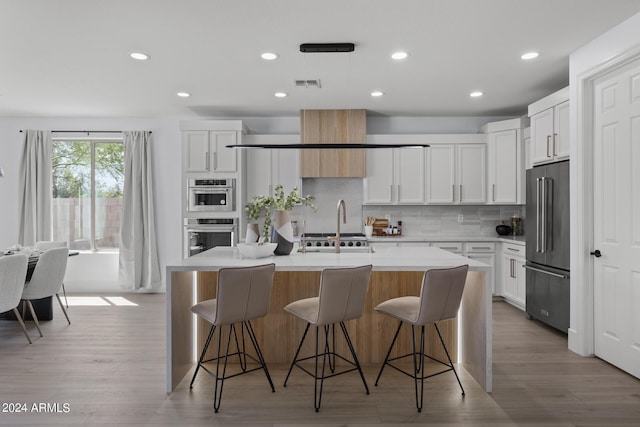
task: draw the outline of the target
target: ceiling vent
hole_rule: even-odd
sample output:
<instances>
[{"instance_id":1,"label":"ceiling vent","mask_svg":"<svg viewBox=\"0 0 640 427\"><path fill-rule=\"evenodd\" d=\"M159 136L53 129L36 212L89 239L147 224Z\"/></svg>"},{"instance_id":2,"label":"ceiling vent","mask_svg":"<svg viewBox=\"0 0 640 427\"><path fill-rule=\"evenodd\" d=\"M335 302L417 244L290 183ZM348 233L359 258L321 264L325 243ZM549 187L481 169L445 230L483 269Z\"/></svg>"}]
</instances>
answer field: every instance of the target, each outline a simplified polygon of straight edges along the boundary
<instances>
[{"instance_id":1,"label":"ceiling vent","mask_svg":"<svg viewBox=\"0 0 640 427\"><path fill-rule=\"evenodd\" d=\"M306 53L344 53L353 52L355 49L355 43L304 43L300 45L300 51Z\"/></svg>"},{"instance_id":2,"label":"ceiling vent","mask_svg":"<svg viewBox=\"0 0 640 427\"><path fill-rule=\"evenodd\" d=\"M321 83L319 79L315 79L311 80L294 80L294 86L296 87L311 88L321 88Z\"/></svg>"}]
</instances>

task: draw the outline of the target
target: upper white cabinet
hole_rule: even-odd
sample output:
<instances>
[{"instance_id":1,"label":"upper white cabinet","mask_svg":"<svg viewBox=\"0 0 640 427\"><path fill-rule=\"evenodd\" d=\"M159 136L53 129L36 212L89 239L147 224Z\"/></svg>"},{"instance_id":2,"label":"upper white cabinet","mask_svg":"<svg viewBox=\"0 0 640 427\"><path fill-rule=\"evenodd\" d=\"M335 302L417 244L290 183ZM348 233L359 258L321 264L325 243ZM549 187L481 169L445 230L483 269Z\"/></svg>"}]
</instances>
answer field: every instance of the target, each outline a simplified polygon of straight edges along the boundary
<instances>
[{"instance_id":1,"label":"upper white cabinet","mask_svg":"<svg viewBox=\"0 0 640 427\"><path fill-rule=\"evenodd\" d=\"M367 150L366 155L367 172L363 182L364 194L364 203L375 204L423 204L425 200L425 186L424 147L406 147L405 148L373 149Z\"/></svg>"},{"instance_id":2,"label":"upper white cabinet","mask_svg":"<svg viewBox=\"0 0 640 427\"><path fill-rule=\"evenodd\" d=\"M247 151L246 168L246 202L253 202L253 195L272 195L275 185L282 184L285 192L289 193L296 185L299 190L301 185L300 168L300 150L286 149L252 149ZM257 143L266 144L275 143L298 143L297 135L266 135L254 136L250 135L245 137L245 143Z\"/></svg>"},{"instance_id":3,"label":"upper white cabinet","mask_svg":"<svg viewBox=\"0 0 640 427\"><path fill-rule=\"evenodd\" d=\"M238 171L238 162L237 149L231 148L227 148L226 145L234 145L238 143L238 131L214 131L192 130L182 132L183 146L184 172L188 174L193 173L234 173Z\"/></svg>"},{"instance_id":4,"label":"upper white cabinet","mask_svg":"<svg viewBox=\"0 0 640 427\"><path fill-rule=\"evenodd\" d=\"M553 162L569 158L569 112L568 87L540 100L528 106L531 123L531 163L534 165Z\"/></svg>"},{"instance_id":5,"label":"upper white cabinet","mask_svg":"<svg viewBox=\"0 0 640 427\"><path fill-rule=\"evenodd\" d=\"M427 151L426 159L427 177L427 190L426 195L428 204L484 204L486 200L486 144L433 144Z\"/></svg>"},{"instance_id":6,"label":"upper white cabinet","mask_svg":"<svg viewBox=\"0 0 640 427\"><path fill-rule=\"evenodd\" d=\"M512 119L499 122L489 123L483 127L483 131L487 133L488 157L488 204L524 204L524 158L523 127L529 123L527 119Z\"/></svg>"}]
</instances>

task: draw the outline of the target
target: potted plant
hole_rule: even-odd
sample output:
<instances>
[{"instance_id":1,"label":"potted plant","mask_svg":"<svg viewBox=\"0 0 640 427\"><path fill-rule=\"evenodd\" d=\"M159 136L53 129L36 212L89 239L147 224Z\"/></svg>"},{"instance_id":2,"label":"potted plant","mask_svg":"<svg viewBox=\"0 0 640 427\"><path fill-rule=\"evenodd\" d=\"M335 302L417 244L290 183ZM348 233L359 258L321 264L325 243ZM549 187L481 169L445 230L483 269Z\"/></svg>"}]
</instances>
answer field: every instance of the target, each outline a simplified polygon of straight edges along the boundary
<instances>
[{"instance_id":1,"label":"potted plant","mask_svg":"<svg viewBox=\"0 0 640 427\"><path fill-rule=\"evenodd\" d=\"M294 206L299 205L311 207L315 212L317 208L312 202L314 196L309 195L302 197L298 192L297 186L294 186L291 192L286 196L282 184L278 184L274 189L274 193L270 196L256 195L253 198L253 203L248 204L245 209L249 220L257 220L263 213L265 216L261 238L265 241L271 241L278 244L274 252L276 255L285 255L290 253L293 247L293 229L291 224L290 213ZM270 228L272 224L272 214L274 210L273 227L270 236Z\"/></svg>"}]
</instances>

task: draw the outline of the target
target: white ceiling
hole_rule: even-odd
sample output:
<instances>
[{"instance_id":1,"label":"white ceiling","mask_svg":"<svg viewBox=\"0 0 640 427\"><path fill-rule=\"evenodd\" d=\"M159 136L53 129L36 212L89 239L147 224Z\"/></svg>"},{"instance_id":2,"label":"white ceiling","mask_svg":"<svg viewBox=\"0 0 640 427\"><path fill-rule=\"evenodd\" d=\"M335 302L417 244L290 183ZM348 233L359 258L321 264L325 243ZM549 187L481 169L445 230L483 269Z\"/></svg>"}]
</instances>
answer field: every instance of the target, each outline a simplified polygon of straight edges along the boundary
<instances>
[{"instance_id":1,"label":"white ceiling","mask_svg":"<svg viewBox=\"0 0 640 427\"><path fill-rule=\"evenodd\" d=\"M294 116L304 108L365 108L372 114L395 116L500 116L524 114L528 104L568 84L569 53L640 11L640 0L321 0L175 0L0 0L0 117L34 116L77 117L193 117ZM350 54L300 54L298 44L307 42L355 42L357 50ZM293 79L321 79L322 89L293 88ZM399 49L410 51L410 57L400 63L390 59L390 53ZM134 61L127 56L134 51L146 52L152 58L145 62ZM532 50L540 51L539 59L527 62L520 60L520 54ZM279 59L270 63L258 56L266 50L279 53ZM469 97L471 90L482 90L486 96L475 100ZM384 97L372 98L368 94L375 89L384 91ZM191 92L191 98L177 98L177 91ZM290 94L282 99L273 97L277 90Z\"/></svg>"}]
</instances>

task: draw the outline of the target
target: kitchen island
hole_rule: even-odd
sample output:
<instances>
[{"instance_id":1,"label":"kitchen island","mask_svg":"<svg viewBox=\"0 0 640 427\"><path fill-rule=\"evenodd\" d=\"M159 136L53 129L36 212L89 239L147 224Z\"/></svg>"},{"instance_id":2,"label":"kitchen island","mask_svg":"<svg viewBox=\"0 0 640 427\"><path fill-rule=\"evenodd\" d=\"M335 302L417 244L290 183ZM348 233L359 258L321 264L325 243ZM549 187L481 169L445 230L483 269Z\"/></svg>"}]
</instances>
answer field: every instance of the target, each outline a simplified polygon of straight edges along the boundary
<instances>
[{"instance_id":1,"label":"kitchen island","mask_svg":"<svg viewBox=\"0 0 640 427\"><path fill-rule=\"evenodd\" d=\"M284 311L283 307L292 301L318 295L320 272L325 268L348 267L371 264L373 269L363 317L348 323L348 328L361 363L379 365L383 360L398 322L376 313L373 308L382 301L404 295L418 295L423 274L426 269L469 265L469 271L458 318L439 323L453 360L459 362L488 393L492 388L492 364L491 289L485 282L486 264L433 247L377 250L373 253L293 253L288 256L274 256L258 259L243 258L236 248L215 248L166 267L167 291L167 392L171 393L195 364L195 360L207 336L210 325L200 319L195 320L189 308L196 302L214 298L218 269L225 267L239 267L275 263L276 268L269 312L265 318L253 321L267 364L290 363L304 328L305 324ZM430 334L427 342L428 354L444 359L437 337ZM411 337L410 328L405 327L398 341L398 351L405 351L410 348ZM341 340L338 336L336 347L338 351L342 350Z\"/></svg>"}]
</instances>

